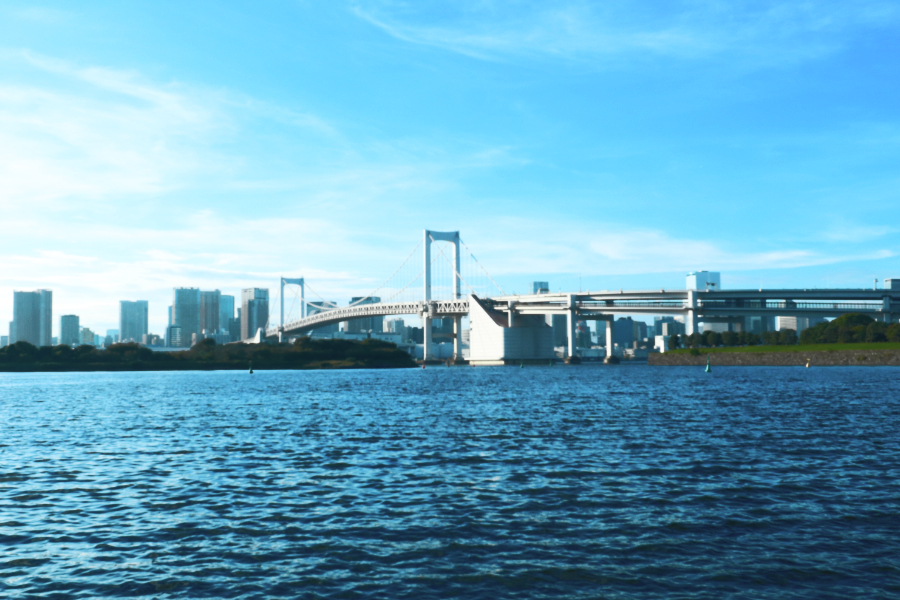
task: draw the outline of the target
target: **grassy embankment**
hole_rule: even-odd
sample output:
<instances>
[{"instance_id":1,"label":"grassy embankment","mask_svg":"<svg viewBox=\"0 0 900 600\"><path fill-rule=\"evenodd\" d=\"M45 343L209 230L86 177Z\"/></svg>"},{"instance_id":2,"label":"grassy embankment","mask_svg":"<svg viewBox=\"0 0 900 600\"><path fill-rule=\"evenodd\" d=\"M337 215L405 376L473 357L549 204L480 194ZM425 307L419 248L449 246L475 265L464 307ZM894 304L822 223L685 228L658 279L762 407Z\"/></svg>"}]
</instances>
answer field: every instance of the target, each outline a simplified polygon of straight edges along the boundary
<instances>
[{"instance_id":1,"label":"grassy embankment","mask_svg":"<svg viewBox=\"0 0 900 600\"><path fill-rule=\"evenodd\" d=\"M702 354L715 353L756 353L779 352L796 352L801 353L848 350L900 350L900 343L894 342L875 342L871 343L844 343L822 344L788 345L748 346L729 347L701 348L696 349ZM679 349L668 351L676 354L690 354L691 349Z\"/></svg>"}]
</instances>

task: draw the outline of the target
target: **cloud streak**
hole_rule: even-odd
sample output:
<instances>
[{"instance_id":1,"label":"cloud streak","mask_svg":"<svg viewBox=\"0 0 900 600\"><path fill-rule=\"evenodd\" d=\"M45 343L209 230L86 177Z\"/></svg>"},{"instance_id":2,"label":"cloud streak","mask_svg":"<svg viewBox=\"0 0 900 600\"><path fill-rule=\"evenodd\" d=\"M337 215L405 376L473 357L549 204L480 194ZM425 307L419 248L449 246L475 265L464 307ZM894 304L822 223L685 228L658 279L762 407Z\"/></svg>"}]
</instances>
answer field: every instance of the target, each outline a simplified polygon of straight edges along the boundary
<instances>
[{"instance_id":1,"label":"cloud streak","mask_svg":"<svg viewBox=\"0 0 900 600\"><path fill-rule=\"evenodd\" d=\"M505 60L524 58L574 61L614 66L627 57L667 57L692 60L724 55L748 64L781 64L807 60L840 50L850 32L856 29L896 25L900 11L893 3L875 0L852 4L822 0L799 3L682 0L661 5L657 2L589 2L582 0L565 0L541 2L520 1L501 6L494 2L470 1L453 4L455 8L438 10L431 2L407 3L384 0L360 0L352 5L352 13L388 34L406 42L438 48L483 60Z\"/></svg>"}]
</instances>

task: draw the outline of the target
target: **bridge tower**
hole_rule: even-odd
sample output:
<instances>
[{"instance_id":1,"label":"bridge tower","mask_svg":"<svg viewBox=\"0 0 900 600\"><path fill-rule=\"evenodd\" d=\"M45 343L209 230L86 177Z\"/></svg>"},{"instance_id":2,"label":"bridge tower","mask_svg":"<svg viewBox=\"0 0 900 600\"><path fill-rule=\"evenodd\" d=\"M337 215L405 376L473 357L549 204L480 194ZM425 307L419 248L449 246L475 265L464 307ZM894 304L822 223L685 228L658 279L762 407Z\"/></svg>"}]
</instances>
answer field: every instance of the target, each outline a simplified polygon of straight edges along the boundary
<instances>
[{"instance_id":1,"label":"bridge tower","mask_svg":"<svg viewBox=\"0 0 900 600\"><path fill-rule=\"evenodd\" d=\"M300 318L305 318L307 314L305 299L305 285L304 278L289 278L281 277L280 282L280 325L283 329L284 323L284 306L285 302L284 295L284 291L285 285L298 285L300 288Z\"/></svg>"},{"instance_id":2,"label":"bridge tower","mask_svg":"<svg viewBox=\"0 0 900 600\"><path fill-rule=\"evenodd\" d=\"M432 337L432 310L430 305L431 297L431 246L432 242L444 241L453 243L454 247L453 266L454 271L452 287L453 300L460 299L460 237L458 231L450 232L441 232L424 230L423 242L424 252L424 298L425 306L422 314L423 322L423 359L427 361L433 358L431 349ZM454 320L454 359L461 358L460 348L461 336L461 317L456 316Z\"/></svg>"}]
</instances>

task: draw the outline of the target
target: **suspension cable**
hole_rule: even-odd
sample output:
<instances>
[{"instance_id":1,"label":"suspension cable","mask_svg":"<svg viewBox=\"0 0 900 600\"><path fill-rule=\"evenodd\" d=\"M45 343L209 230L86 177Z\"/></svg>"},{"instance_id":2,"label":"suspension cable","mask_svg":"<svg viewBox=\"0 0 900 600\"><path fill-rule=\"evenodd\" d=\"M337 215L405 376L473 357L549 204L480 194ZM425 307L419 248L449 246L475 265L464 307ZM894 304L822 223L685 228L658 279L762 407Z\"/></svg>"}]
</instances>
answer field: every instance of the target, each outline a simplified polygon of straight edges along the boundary
<instances>
[{"instance_id":1,"label":"suspension cable","mask_svg":"<svg viewBox=\"0 0 900 600\"><path fill-rule=\"evenodd\" d=\"M465 243L460 236L460 241L466 249L470 256L481 269L490 280L497 288L503 295L507 295L500 285L492 278L485 268L484 268Z\"/></svg>"},{"instance_id":2,"label":"suspension cable","mask_svg":"<svg viewBox=\"0 0 900 600\"><path fill-rule=\"evenodd\" d=\"M441 247L431 235L429 235L432 241L436 244L440 254L444 257L445 260L451 268L456 276L466 285L473 294L475 294L475 291L462 276L456 269L448 257L444 253Z\"/></svg>"}]
</instances>

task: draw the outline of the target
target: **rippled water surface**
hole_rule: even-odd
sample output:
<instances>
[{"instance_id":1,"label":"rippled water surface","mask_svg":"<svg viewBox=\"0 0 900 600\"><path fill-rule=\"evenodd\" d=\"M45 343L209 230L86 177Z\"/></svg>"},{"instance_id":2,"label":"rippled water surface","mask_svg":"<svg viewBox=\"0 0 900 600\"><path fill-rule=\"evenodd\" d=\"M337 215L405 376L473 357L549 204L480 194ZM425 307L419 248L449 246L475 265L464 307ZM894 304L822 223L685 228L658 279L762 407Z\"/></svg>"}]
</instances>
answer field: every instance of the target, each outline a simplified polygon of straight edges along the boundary
<instances>
[{"instance_id":1,"label":"rippled water surface","mask_svg":"<svg viewBox=\"0 0 900 600\"><path fill-rule=\"evenodd\" d=\"M708 375L700 368L588 367L466 368L385 371L0 374L0 597L83 598L141 596L170 598L900 598L900 368L718 368Z\"/></svg>"}]
</instances>

